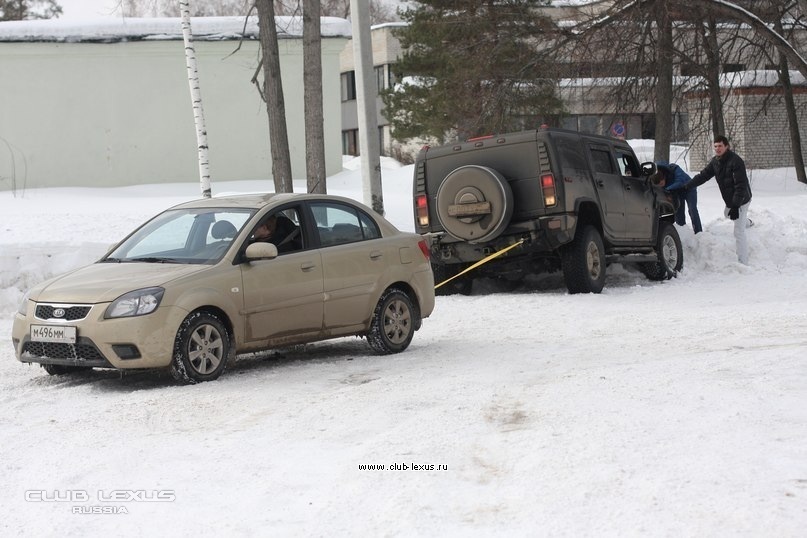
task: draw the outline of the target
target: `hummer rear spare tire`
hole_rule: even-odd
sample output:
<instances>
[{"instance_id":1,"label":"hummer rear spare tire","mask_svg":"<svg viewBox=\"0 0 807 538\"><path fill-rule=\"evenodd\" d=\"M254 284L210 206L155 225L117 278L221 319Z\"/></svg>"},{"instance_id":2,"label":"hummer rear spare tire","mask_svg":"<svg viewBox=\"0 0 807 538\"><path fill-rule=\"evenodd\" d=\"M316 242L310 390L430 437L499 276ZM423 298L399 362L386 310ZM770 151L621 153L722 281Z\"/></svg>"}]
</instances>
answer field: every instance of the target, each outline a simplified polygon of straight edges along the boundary
<instances>
[{"instance_id":1,"label":"hummer rear spare tire","mask_svg":"<svg viewBox=\"0 0 807 538\"><path fill-rule=\"evenodd\" d=\"M508 181L496 170L484 166L469 165L458 168L449 173L440 185L437 194L437 216L444 230L455 238L473 243L489 241L499 236L507 228L513 213L513 196Z\"/></svg>"}]
</instances>

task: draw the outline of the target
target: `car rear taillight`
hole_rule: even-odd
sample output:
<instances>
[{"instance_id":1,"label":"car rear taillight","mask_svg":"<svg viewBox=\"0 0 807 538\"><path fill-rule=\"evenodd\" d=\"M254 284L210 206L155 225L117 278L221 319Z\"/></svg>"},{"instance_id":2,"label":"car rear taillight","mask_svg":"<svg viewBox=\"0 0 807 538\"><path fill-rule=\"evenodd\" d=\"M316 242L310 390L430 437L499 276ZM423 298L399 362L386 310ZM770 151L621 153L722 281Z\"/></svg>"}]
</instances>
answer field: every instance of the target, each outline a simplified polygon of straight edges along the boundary
<instances>
[{"instance_id":1,"label":"car rear taillight","mask_svg":"<svg viewBox=\"0 0 807 538\"><path fill-rule=\"evenodd\" d=\"M422 227L425 227L429 225L429 216L427 196L424 194L420 194L415 197L416 214L418 225Z\"/></svg>"},{"instance_id":2,"label":"car rear taillight","mask_svg":"<svg viewBox=\"0 0 807 538\"><path fill-rule=\"evenodd\" d=\"M430 260L430 251L428 243L425 239L419 241L418 244L419 247L422 252L427 260Z\"/></svg>"},{"instance_id":3,"label":"car rear taillight","mask_svg":"<svg viewBox=\"0 0 807 538\"><path fill-rule=\"evenodd\" d=\"M555 182L553 174L549 173L541 176L541 187L545 206L548 207L555 206L557 202Z\"/></svg>"}]
</instances>

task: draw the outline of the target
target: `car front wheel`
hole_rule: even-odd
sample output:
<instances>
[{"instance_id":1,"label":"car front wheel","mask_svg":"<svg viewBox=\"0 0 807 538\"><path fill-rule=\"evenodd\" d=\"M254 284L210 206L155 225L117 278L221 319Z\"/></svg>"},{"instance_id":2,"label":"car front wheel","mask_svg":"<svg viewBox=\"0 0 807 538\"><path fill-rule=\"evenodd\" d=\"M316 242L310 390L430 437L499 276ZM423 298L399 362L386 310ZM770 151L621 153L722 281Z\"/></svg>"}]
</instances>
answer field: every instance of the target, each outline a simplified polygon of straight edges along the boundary
<instances>
[{"instance_id":1,"label":"car front wheel","mask_svg":"<svg viewBox=\"0 0 807 538\"><path fill-rule=\"evenodd\" d=\"M182 323L176 335L171 370L173 377L179 382L185 384L193 384L218 378L224 371L230 352L230 342L228 330L222 321L214 313L201 311L190 314Z\"/></svg>"},{"instance_id":2,"label":"car front wheel","mask_svg":"<svg viewBox=\"0 0 807 538\"><path fill-rule=\"evenodd\" d=\"M674 277L683 268L683 250L679 234L673 225L668 222L661 222L659 228L659 234L657 247L658 257L658 262L642 264L640 268L649 280L659 281L669 279Z\"/></svg>"},{"instance_id":3,"label":"car front wheel","mask_svg":"<svg viewBox=\"0 0 807 538\"><path fill-rule=\"evenodd\" d=\"M418 323L416 310L408 296L400 290L392 288L386 291L379 300L373 314L370 330L367 336L368 343L374 351L380 354L388 354L401 352L407 348L411 341Z\"/></svg>"}]
</instances>

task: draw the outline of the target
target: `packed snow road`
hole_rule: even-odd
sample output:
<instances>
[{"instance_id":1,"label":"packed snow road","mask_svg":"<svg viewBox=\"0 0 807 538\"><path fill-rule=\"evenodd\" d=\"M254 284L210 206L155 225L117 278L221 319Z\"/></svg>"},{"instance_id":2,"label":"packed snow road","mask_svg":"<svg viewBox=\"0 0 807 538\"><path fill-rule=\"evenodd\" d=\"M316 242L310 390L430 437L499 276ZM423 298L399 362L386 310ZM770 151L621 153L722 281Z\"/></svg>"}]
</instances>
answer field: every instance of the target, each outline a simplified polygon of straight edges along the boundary
<instances>
[{"instance_id":1,"label":"packed snow road","mask_svg":"<svg viewBox=\"0 0 807 538\"><path fill-rule=\"evenodd\" d=\"M807 341L807 295L800 274L780 274L775 285L760 290L758 273L737 266L730 279L724 274L653 284L637 273L617 267L602 295L568 296L560 283L506 294L444 297L405 353L385 357L373 356L362 339L346 339L239 359L218 381L189 387L176 386L169 374L120 375L103 370L59 378L15 361L9 345L2 349L0 368L4 412L0 424L5 451L3 504L10 509L2 524L4 535L51 533L144 535L159 532L248 535L258 528L279 535L489 535L493 533L557 535L800 535L807 521L807 371L803 365ZM95 508L122 513L85 514ZM7 335L11 324L4 318L0 330Z\"/></svg>"}]
</instances>

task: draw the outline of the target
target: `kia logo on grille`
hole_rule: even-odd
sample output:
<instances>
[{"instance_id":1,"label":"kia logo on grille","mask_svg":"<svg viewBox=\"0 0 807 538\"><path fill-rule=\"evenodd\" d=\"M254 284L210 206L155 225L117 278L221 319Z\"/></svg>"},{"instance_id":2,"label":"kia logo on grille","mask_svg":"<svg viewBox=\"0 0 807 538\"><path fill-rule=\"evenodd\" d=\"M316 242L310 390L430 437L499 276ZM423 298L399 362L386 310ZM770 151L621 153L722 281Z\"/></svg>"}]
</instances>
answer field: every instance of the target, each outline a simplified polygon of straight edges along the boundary
<instances>
[{"instance_id":1,"label":"kia logo on grille","mask_svg":"<svg viewBox=\"0 0 807 538\"><path fill-rule=\"evenodd\" d=\"M53 317L58 318L62 318L64 317L66 312L65 309L61 308L57 308L53 310Z\"/></svg>"}]
</instances>

